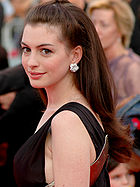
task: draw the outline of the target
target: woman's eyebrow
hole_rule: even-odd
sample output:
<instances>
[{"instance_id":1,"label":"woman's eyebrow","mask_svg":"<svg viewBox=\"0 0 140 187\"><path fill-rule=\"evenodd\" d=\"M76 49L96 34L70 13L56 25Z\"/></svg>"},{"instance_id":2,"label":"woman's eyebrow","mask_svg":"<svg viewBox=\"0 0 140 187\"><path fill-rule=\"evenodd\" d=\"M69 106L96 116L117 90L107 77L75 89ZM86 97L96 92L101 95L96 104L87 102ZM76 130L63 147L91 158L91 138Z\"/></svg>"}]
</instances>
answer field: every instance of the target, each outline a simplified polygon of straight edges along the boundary
<instances>
[{"instance_id":1,"label":"woman's eyebrow","mask_svg":"<svg viewBox=\"0 0 140 187\"><path fill-rule=\"evenodd\" d=\"M24 45L29 46L27 44L21 41L20 44L22 45Z\"/></svg>"},{"instance_id":2,"label":"woman's eyebrow","mask_svg":"<svg viewBox=\"0 0 140 187\"><path fill-rule=\"evenodd\" d=\"M37 47L50 46L55 46L53 44L45 43L38 45ZM21 44L26 45L24 46L29 46L27 44L22 41Z\"/></svg>"}]
</instances>

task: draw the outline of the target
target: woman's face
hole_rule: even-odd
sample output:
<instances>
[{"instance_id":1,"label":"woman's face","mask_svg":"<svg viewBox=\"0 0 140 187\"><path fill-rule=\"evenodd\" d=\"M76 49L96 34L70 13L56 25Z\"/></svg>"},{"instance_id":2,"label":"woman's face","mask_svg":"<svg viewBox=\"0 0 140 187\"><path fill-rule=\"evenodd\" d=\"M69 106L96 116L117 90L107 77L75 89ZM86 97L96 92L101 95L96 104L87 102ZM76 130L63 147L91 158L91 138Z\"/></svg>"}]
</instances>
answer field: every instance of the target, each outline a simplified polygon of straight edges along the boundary
<instances>
[{"instance_id":1,"label":"woman's face","mask_svg":"<svg viewBox=\"0 0 140 187\"><path fill-rule=\"evenodd\" d=\"M114 12L110 9L105 9L101 8L103 9L97 9L93 10L91 17L92 22L93 22L97 31L103 47L104 49L105 50L112 47L116 41L120 38L120 34L118 29L117 26L114 16Z\"/></svg>"},{"instance_id":2,"label":"woman's face","mask_svg":"<svg viewBox=\"0 0 140 187\"><path fill-rule=\"evenodd\" d=\"M134 174L130 173L128 169L127 168L126 164L122 163L120 164L110 172L109 173L111 187L135 187L135 178Z\"/></svg>"},{"instance_id":3,"label":"woman's face","mask_svg":"<svg viewBox=\"0 0 140 187\"><path fill-rule=\"evenodd\" d=\"M27 24L24 29L24 30L21 43L22 53L22 64L29 78L32 87L39 88L45 88L50 87L64 81L65 80L67 80L67 78L70 73L69 68L70 63L71 65L71 57L72 59L71 52L73 50L68 50L65 43L60 40L60 30L58 27L50 26L46 25L48 24L39 24L33 25Z\"/></svg>"}]
</instances>

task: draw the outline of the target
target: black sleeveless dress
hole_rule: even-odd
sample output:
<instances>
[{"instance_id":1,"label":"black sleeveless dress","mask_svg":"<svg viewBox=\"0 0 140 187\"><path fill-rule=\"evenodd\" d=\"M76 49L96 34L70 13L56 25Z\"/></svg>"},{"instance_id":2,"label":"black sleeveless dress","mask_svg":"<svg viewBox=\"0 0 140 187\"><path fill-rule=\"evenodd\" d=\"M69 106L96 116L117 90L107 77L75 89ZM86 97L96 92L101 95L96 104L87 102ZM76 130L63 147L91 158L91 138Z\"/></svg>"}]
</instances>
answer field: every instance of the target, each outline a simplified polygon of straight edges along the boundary
<instances>
[{"instance_id":1,"label":"black sleeveless dress","mask_svg":"<svg viewBox=\"0 0 140 187\"><path fill-rule=\"evenodd\" d=\"M45 156L44 158L45 152L45 143L48 132L50 130L51 122L54 116L60 112L64 110L69 110L77 114L83 123L83 124L86 128L90 136L95 147L97 157L98 157L103 147L105 139L105 132L104 132L94 116L87 108L79 103L75 102L71 102L64 105L57 110L44 124L39 130L28 139L18 151L15 156L14 159L14 176L18 187L45 187L47 184L45 180ZM110 185L108 173L106 168L106 164L104 164L104 166L102 170L93 187L110 187Z\"/></svg>"}]
</instances>

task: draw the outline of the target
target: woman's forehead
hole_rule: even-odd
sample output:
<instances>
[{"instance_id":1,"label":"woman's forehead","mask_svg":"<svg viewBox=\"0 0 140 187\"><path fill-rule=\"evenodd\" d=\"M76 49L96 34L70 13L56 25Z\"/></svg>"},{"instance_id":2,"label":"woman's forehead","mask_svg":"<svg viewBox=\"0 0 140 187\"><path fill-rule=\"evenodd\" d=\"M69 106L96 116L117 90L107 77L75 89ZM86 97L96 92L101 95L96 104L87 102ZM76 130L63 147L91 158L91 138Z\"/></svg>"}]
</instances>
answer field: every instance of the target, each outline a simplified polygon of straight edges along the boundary
<instances>
[{"instance_id":1,"label":"woman's forehead","mask_svg":"<svg viewBox=\"0 0 140 187\"><path fill-rule=\"evenodd\" d=\"M60 27L56 26L54 26L47 24L42 24L38 23L40 24L28 24L25 26L22 38L24 40L31 40L31 38L34 38L34 40L47 40L47 41L49 40L54 41L59 40L57 41L62 42L62 37L60 36L62 36Z\"/></svg>"}]
</instances>

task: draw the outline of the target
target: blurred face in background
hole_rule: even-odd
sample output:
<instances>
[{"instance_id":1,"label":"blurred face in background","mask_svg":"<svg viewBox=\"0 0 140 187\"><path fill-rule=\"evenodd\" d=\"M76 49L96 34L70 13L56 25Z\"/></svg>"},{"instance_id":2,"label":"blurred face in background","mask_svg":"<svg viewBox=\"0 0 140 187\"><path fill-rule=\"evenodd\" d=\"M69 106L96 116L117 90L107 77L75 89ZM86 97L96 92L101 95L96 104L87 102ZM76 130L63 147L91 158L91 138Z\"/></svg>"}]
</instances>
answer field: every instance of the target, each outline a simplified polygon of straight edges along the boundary
<instances>
[{"instance_id":1,"label":"blurred face in background","mask_svg":"<svg viewBox=\"0 0 140 187\"><path fill-rule=\"evenodd\" d=\"M109 173L111 187L135 187L135 177L133 173L130 173L128 169L126 164L122 163L120 164L111 171Z\"/></svg>"},{"instance_id":2,"label":"blurred face in background","mask_svg":"<svg viewBox=\"0 0 140 187\"><path fill-rule=\"evenodd\" d=\"M100 9L94 9L91 16L91 19L94 24L97 31L103 47L104 49L105 50L112 47L115 43L115 42L119 41L120 37L120 33L117 26L114 16L114 14L113 10L109 9L102 8Z\"/></svg>"}]
</instances>

